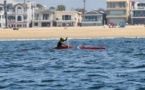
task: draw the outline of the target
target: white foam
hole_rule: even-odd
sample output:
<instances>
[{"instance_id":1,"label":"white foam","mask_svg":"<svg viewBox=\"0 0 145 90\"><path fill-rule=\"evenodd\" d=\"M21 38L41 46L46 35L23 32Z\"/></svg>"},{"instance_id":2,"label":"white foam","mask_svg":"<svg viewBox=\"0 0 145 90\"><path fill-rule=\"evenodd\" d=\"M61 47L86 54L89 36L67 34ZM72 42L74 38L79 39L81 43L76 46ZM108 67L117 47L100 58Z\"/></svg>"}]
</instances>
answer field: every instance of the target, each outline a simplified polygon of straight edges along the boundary
<instances>
[{"instance_id":1,"label":"white foam","mask_svg":"<svg viewBox=\"0 0 145 90\"><path fill-rule=\"evenodd\" d=\"M0 39L0 41L28 41L41 40L59 40L59 38L45 38L43 39ZM79 40L84 39L111 39L124 38L145 38L145 37L102 37L100 38L69 38L69 40L74 39L79 39L77 40L81 39Z\"/></svg>"}]
</instances>

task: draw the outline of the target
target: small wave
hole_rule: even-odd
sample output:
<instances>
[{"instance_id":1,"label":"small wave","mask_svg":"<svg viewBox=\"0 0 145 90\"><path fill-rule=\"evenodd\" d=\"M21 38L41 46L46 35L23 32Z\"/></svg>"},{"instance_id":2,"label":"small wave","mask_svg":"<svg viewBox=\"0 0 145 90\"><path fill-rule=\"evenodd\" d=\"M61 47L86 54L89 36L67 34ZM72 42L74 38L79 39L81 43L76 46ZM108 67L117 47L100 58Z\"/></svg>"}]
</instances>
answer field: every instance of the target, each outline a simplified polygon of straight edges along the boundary
<instances>
[{"instance_id":1,"label":"small wave","mask_svg":"<svg viewBox=\"0 0 145 90\"><path fill-rule=\"evenodd\" d=\"M105 78L109 79L108 78L110 77L106 76L97 74L93 73L95 74L89 74L86 76L92 77Z\"/></svg>"},{"instance_id":2,"label":"small wave","mask_svg":"<svg viewBox=\"0 0 145 90\"><path fill-rule=\"evenodd\" d=\"M58 81L53 79L49 79L47 80L43 80L40 82L44 83L49 82L53 82Z\"/></svg>"},{"instance_id":3,"label":"small wave","mask_svg":"<svg viewBox=\"0 0 145 90\"><path fill-rule=\"evenodd\" d=\"M0 85L0 89L4 89L8 87L6 86L4 86Z\"/></svg>"},{"instance_id":4,"label":"small wave","mask_svg":"<svg viewBox=\"0 0 145 90\"><path fill-rule=\"evenodd\" d=\"M99 84L95 84L89 87L89 89L94 89L95 90L103 88L105 85L104 83L97 83Z\"/></svg>"},{"instance_id":5,"label":"small wave","mask_svg":"<svg viewBox=\"0 0 145 90\"><path fill-rule=\"evenodd\" d=\"M17 64L9 64L1 66L0 67L1 68L5 68L3 69L10 68L18 68L23 67L23 65Z\"/></svg>"},{"instance_id":6,"label":"small wave","mask_svg":"<svg viewBox=\"0 0 145 90\"><path fill-rule=\"evenodd\" d=\"M32 83L36 81L31 80L21 80L16 83Z\"/></svg>"},{"instance_id":7,"label":"small wave","mask_svg":"<svg viewBox=\"0 0 145 90\"><path fill-rule=\"evenodd\" d=\"M133 68L138 68L136 69L141 68L145 68L145 65L138 65L140 66L132 67Z\"/></svg>"},{"instance_id":8,"label":"small wave","mask_svg":"<svg viewBox=\"0 0 145 90\"><path fill-rule=\"evenodd\" d=\"M144 53L140 53L138 54L134 54L134 56L145 56L145 54Z\"/></svg>"}]
</instances>

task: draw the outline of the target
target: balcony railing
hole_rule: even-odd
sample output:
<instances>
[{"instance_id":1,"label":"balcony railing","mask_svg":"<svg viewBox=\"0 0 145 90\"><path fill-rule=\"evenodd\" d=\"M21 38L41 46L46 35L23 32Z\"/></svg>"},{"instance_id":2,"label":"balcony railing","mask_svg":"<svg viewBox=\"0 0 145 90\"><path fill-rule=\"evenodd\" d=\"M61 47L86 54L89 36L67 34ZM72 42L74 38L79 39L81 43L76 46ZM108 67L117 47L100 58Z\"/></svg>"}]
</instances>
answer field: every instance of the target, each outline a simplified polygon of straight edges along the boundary
<instances>
[{"instance_id":1,"label":"balcony railing","mask_svg":"<svg viewBox=\"0 0 145 90\"><path fill-rule=\"evenodd\" d=\"M97 20L82 20L82 22L92 22L101 23L103 21L99 20L95 21Z\"/></svg>"},{"instance_id":2,"label":"balcony railing","mask_svg":"<svg viewBox=\"0 0 145 90\"><path fill-rule=\"evenodd\" d=\"M108 16L123 16L127 14L125 14L108 14Z\"/></svg>"},{"instance_id":3,"label":"balcony railing","mask_svg":"<svg viewBox=\"0 0 145 90\"><path fill-rule=\"evenodd\" d=\"M7 12L7 14L15 14L15 12Z\"/></svg>"},{"instance_id":4,"label":"balcony railing","mask_svg":"<svg viewBox=\"0 0 145 90\"><path fill-rule=\"evenodd\" d=\"M132 15L132 17L145 17L145 13L144 15Z\"/></svg>"},{"instance_id":5,"label":"balcony railing","mask_svg":"<svg viewBox=\"0 0 145 90\"><path fill-rule=\"evenodd\" d=\"M8 22L15 22L17 20L8 20Z\"/></svg>"},{"instance_id":6,"label":"balcony railing","mask_svg":"<svg viewBox=\"0 0 145 90\"><path fill-rule=\"evenodd\" d=\"M116 6L114 7L106 7L109 8L127 8L125 7Z\"/></svg>"},{"instance_id":7,"label":"balcony railing","mask_svg":"<svg viewBox=\"0 0 145 90\"><path fill-rule=\"evenodd\" d=\"M70 20L73 21L76 19L62 19L56 18L56 20L68 21Z\"/></svg>"},{"instance_id":8,"label":"balcony railing","mask_svg":"<svg viewBox=\"0 0 145 90\"><path fill-rule=\"evenodd\" d=\"M107 15L107 18L126 18L128 16L126 15L114 15L116 16Z\"/></svg>"},{"instance_id":9,"label":"balcony railing","mask_svg":"<svg viewBox=\"0 0 145 90\"><path fill-rule=\"evenodd\" d=\"M142 6L138 6L138 9L145 9L145 7Z\"/></svg>"},{"instance_id":10,"label":"balcony railing","mask_svg":"<svg viewBox=\"0 0 145 90\"><path fill-rule=\"evenodd\" d=\"M51 20L49 18L47 19L35 18L33 19L36 20Z\"/></svg>"},{"instance_id":11,"label":"balcony railing","mask_svg":"<svg viewBox=\"0 0 145 90\"><path fill-rule=\"evenodd\" d=\"M27 12L20 13L12 12L7 12L7 14L27 14Z\"/></svg>"},{"instance_id":12,"label":"balcony railing","mask_svg":"<svg viewBox=\"0 0 145 90\"><path fill-rule=\"evenodd\" d=\"M122 8L117 7L113 8L107 8L107 10L126 10L126 8Z\"/></svg>"}]
</instances>

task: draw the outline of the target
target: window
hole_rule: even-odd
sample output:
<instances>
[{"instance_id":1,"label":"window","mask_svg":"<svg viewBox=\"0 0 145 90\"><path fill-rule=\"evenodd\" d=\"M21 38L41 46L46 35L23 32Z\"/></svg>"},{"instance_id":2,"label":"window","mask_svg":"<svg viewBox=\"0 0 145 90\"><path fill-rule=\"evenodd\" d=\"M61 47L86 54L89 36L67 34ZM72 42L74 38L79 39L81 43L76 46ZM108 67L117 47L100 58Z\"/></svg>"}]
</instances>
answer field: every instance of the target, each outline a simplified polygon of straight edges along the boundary
<instances>
[{"instance_id":1,"label":"window","mask_svg":"<svg viewBox=\"0 0 145 90\"><path fill-rule=\"evenodd\" d=\"M39 14L35 14L35 20L38 20L39 18Z\"/></svg>"},{"instance_id":2,"label":"window","mask_svg":"<svg viewBox=\"0 0 145 90\"><path fill-rule=\"evenodd\" d=\"M125 8L125 2L120 2L119 5L120 8Z\"/></svg>"},{"instance_id":3,"label":"window","mask_svg":"<svg viewBox=\"0 0 145 90\"><path fill-rule=\"evenodd\" d=\"M134 11L133 14L134 18L135 17L145 16L145 11Z\"/></svg>"},{"instance_id":4,"label":"window","mask_svg":"<svg viewBox=\"0 0 145 90\"><path fill-rule=\"evenodd\" d=\"M2 6L1 8L0 6L0 11L3 10Z\"/></svg>"},{"instance_id":5,"label":"window","mask_svg":"<svg viewBox=\"0 0 145 90\"><path fill-rule=\"evenodd\" d=\"M21 16L18 16L17 19L17 21L22 21L22 20Z\"/></svg>"},{"instance_id":6,"label":"window","mask_svg":"<svg viewBox=\"0 0 145 90\"><path fill-rule=\"evenodd\" d=\"M97 16L85 16L84 19L84 21L97 21Z\"/></svg>"},{"instance_id":7,"label":"window","mask_svg":"<svg viewBox=\"0 0 145 90\"><path fill-rule=\"evenodd\" d=\"M17 10L17 14L22 14L23 12L22 8L20 7L18 7Z\"/></svg>"},{"instance_id":8,"label":"window","mask_svg":"<svg viewBox=\"0 0 145 90\"><path fill-rule=\"evenodd\" d=\"M5 18L5 15L2 15L2 18Z\"/></svg>"},{"instance_id":9,"label":"window","mask_svg":"<svg viewBox=\"0 0 145 90\"><path fill-rule=\"evenodd\" d=\"M50 23L48 22L42 22L41 25L43 27L49 27L50 25Z\"/></svg>"},{"instance_id":10,"label":"window","mask_svg":"<svg viewBox=\"0 0 145 90\"><path fill-rule=\"evenodd\" d=\"M23 9L20 7L18 7L18 9Z\"/></svg>"},{"instance_id":11,"label":"window","mask_svg":"<svg viewBox=\"0 0 145 90\"><path fill-rule=\"evenodd\" d=\"M34 26L38 26L38 23L34 23Z\"/></svg>"},{"instance_id":12,"label":"window","mask_svg":"<svg viewBox=\"0 0 145 90\"><path fill-rule=\"evenodd\" d=\"M109 15L113 16L117 16L124 15L127 13L124 11L111 11L110 10Z\"/></svg>"},{"instance_id":13,"label":"window","mask_svg":"<svg viewBox=\"0 0 145 90\"><path fill-rule=\"evenodd\" d=\"M24 16L24 20L28 19L26 18L28 17Z\"/></svg>"},{"instance_id":14,"label":"window","mask_svg":"<svg viewBox=\"0 0 145 90\"><path fill-rule=\"evenodd\" d=\"M49 16L49 14L43 14L43 20L48 20Z\"/></svg>"},{"instance_id":15,"label":"window","mask_svg":"<svg viewBox=\"0 0 145 90\"><path fill-rule=\"evenodd\" d=\"M115 8L116 7L116 3L108 3L107 6L109 8Z\"/></svg>"},{"instance_id":16,"label":"window","mask_svg":"<svg viewBox=\"0 0 145 90\"><path fill-rule=\"evenodd\" d=\"M71 20L71 15L62 15L62 20Z\"/></svg>"}]
</instances>

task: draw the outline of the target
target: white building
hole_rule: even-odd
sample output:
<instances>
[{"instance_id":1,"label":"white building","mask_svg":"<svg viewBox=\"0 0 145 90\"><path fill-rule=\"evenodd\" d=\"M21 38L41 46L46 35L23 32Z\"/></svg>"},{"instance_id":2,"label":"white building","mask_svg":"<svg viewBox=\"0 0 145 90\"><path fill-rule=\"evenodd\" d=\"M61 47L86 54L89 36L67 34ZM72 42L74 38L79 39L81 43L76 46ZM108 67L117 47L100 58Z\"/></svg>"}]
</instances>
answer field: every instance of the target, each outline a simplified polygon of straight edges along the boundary
<instances>
[{"instance_id":1,"label":"white building","mask_svg":"<svg viewBox=\"0 0 145 90\"><path fill-rule=\"evenodd\" d=\"M54 17L54 21L55 21L57 27L70 26L75 27L79 26L78 25L81 21L81 15L76 11L55 11Z\"/></svg>"},{"instance_id":2,"label":"white building","mask_svg":"<svg viewBox=\"0 0 145 90\"><path fill-rule=\"evenodd\" d=\"M34 15L32 22L33 27L52 27L53 25L53 23L54 11L52 10L45 9L43 10L38 9L40 10L35 10L34 14L33 17Z\"/></svg>"},{"instance_id":3,"label":"white building","mask_svg":"<svg viewBox=\"0 0 145 90\"><path fill-rule=\"evenodd\" d=\"M129 1L131 0L106 0L107 2L107 11L108 15L107 13L107 20L109 25L109 22L113 22L117 24L124 23L128 23L128 18L130 14L129 12L130 8Z\"/></svg>"},{"instance_id":4,"label":"white building","mask_svg":"<svg viewBox=\"0 0 145 90\"><path fill-rule=\"evenodd\" d=\"M83 14L82 15L82 20L81 25L84 26L98 26L103 25L103 20L104 22L103 15L104 13L100 11L96 10L92 10L92 11L87 12Z\"/></svg>"},{"instance_id":5,"label":"white building","mask_svg":"<svg viewBox=\"0 0 145 90\"><path fill-rule=\"evenodd\" d=\"M131 2L131 24L145 24L145 2Z\"/></svg>"},{"instance_id":6,"label":"white building","mask_svg":"<svg viewBox=\"0 0 145 90\"><path fill-rule=\"evenodd\" d=\"M5 21L4 8L4 0L0 0L0 27L5 27ZM6 0L7 2L7 9L12 6L12 4L15 2L12 0Z\"/></svg>"},{"instance_id":7,"label":"white building","mask_svg":"<svg viewBox=\"0 0 145 90\"><path fill-rule=\"evenodd\" d=\"M5 24L4 11L4 9L3 4L0 4L0 27L3 27Z\"/></svg>"},{"instance_id":8,"label":"white building","mask_svg":"<svg viewBox=\"0 0 145 90\"><path fill-rule=\"evenodd\" d=\"M23 27L27 27L32 26L31 24L34 11L34 10L36 6L36 4L31 2L27 2L25 3L21 3L13 4L8 10L8 14L7 12L8 16L8 20L7 23L8 21L8 26L15 27L19 27L19 28Z\"/></svg>"}]
</instances>

